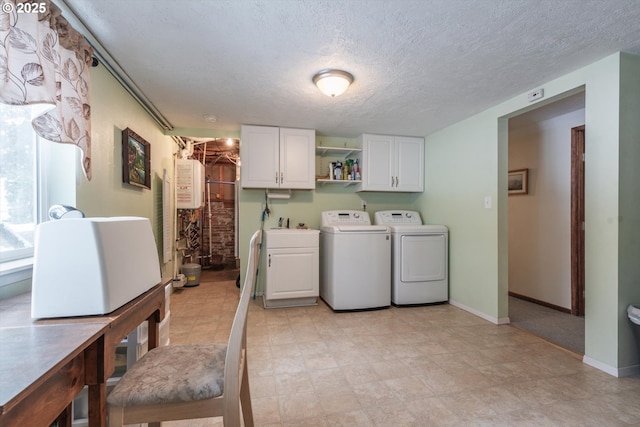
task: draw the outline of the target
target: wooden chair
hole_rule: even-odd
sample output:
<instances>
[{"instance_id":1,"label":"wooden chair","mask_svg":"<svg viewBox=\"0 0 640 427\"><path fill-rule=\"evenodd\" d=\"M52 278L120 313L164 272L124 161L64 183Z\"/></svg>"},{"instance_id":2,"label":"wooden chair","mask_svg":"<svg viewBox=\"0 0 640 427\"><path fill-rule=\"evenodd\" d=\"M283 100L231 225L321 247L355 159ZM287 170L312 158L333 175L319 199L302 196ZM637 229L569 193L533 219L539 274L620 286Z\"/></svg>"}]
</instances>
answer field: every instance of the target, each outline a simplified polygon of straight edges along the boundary
<instances>
[{"instance_id":1,"label":"wooden chair","mask_svg":"<svg viewBox=\"0 0 640 427\"><path fill-rule=\"evenodd\" d=\"M178 420L222 416L225 427L239 427L243 418L245 427L253 427L253 418L250 397L246 352L246 323L250 298L255 285L258 250L261 234L259 229L251 238L248 264L244 283L232 326L228 344L201 344L166 346L152 349L133 365L123 376L108 396L108 425L112 427L140 423L159 426L160 421Z\"/></svg>"}]
</instances>

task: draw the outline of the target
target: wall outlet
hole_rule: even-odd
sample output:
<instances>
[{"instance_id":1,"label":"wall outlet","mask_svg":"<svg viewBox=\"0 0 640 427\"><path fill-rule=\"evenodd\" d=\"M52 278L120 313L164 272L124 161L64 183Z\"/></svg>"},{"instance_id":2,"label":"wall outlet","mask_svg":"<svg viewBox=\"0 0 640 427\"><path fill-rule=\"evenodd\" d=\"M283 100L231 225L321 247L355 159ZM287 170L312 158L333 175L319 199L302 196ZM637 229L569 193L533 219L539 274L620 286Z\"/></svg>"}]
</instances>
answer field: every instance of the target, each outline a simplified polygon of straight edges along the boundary
<instances>
[{"instance_id":1,"label":"wall outlet","mask_svg":"<svg viewBox=\"0 0 640 427\"><path fill-rule=\"evenodd\" d=\"M537 101L538 100L544 97L544 90L541 88L528 93L528 98L529 102Z\"/></svg>"}]
</instances>

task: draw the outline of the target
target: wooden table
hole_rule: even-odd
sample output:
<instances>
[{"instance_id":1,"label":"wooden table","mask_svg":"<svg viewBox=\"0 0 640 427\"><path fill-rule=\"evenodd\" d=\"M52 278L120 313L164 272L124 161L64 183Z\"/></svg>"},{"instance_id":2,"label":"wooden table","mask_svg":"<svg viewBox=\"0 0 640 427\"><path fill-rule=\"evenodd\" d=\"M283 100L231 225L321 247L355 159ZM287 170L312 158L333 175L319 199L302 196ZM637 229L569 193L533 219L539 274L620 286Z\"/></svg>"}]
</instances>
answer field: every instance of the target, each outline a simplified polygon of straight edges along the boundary
<instances>
[{"instance_id":1,"label":"wooden table","mask_svg":"<svg viewBox=\"0 0 640 427\"><path fill-rule=\"evenodd\" d=\"M71 426L71 405L74 398L84 386L88 384L89 404L89 427L106 426L106 408L107 380L115 371L115 350L122 340L143 321L148 320L148 349L156 347L159 341L159 325L165 314L165 287L172 279L164 280L142 295L108 315L36 320L30 318L30 307L31 297L29 293L0 301L0 427L27 426L48 426L57 420L61 426Z\"/></svg>"}]
</instances>

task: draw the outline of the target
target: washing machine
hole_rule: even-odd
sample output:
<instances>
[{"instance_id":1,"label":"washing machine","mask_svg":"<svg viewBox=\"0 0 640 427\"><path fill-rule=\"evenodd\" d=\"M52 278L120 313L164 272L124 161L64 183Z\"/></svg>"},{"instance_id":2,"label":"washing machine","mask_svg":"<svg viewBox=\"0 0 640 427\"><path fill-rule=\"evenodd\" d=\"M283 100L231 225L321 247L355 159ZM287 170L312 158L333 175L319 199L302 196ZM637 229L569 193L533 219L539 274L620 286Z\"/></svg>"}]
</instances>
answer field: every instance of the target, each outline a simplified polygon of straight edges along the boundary
<instances>
[{"instance_id":1,"label":"washing machine","mask_svg":"<svg viewBox=\"0 0 640 427\"><path fill-rule=\"evenodd\" d=\"M372 225L368 212L351 210L322 212L320 238L320 297L335 311L348 311L389 308L391 300L391 241L389 227L382 225Z\"/></svg>"},{"instance_id":2,"label":"washing machine","mask_svg":"<svg viewBox=\"0 0 640 427\"><path fill-rule=\"evenodd\" d=\"M448 228L443 225L426 225L422 223L419 212L403 210L376 211L374 218L375 224L384 225L389 227L392 239L392 286L391 299L393 305L418 305L448 302Z\"/></svg>"}]
</instances>

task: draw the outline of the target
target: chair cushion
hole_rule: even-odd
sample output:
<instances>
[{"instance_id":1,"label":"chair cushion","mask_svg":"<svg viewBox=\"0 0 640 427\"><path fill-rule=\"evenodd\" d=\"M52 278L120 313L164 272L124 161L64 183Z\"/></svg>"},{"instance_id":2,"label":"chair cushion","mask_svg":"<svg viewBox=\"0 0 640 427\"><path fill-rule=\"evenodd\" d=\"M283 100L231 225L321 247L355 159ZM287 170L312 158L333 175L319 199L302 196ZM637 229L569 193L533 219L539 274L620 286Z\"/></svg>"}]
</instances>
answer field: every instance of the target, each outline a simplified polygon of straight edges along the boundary
<instances>
[{"instance_id":1,"label":"chair cushion","mask_svg":"<svg viewBox=\"0 0 640 427\"><path fill-rule=\"evenodd\" d=\"M108 404L125 407L202 400L219 396L223 394L224 374L224 368L227 344L195 344L193 345L179 345L158 347L148 352L130 368L116 385L107 398Z\"/></svg>"}]
</instances>

